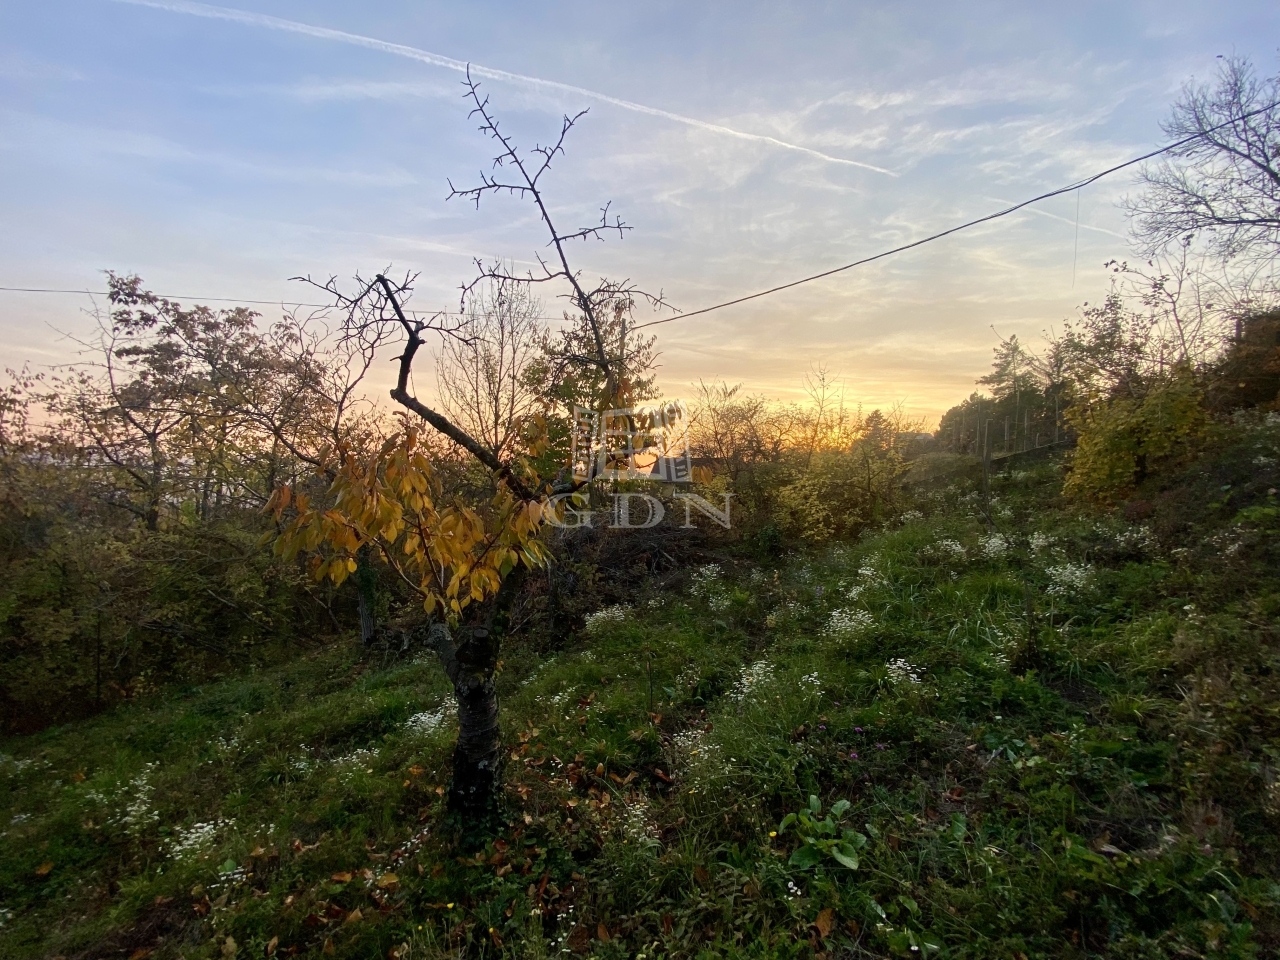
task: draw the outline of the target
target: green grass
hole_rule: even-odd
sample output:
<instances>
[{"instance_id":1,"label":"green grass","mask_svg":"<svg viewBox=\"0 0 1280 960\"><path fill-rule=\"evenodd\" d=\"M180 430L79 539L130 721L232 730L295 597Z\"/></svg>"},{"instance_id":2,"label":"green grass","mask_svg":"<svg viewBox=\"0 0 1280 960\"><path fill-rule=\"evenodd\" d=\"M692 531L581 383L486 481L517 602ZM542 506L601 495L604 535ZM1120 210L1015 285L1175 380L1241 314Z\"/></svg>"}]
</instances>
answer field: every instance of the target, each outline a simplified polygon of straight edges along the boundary
<instances>
[{"instance_id":1,"label":"green grass","mask_svg":"<svg viewBox=\"0 0 1280 960\"><path fill-rule=\"evenodd\" d=\"M795 557L775 570L732 559L692 577L687 591L639 600L619 617L599 619L552 656L512 643L499 681L507 746L506 827L480 850L461 844L442 813L453 730L446 682L429 655L381 669L344 645L276 670L135 702L102 717L7 743L0 766L0 956L264 957L321 952L345 957L544 956L753 958L927 956L986 958L1268 956L1279 947L1280 712L1273 499L1232 506L1224 501L1175 540L1157 542L1118 517L1083 516L1059 502L1060 468L1046 464L995 481L996 542L978 518L978 492L960 483L916 495L916 514L855 542ZM775 835L785 815L808 808L812 795L838 830L861 835L856 871L828 856L795 862L796 827Z\"/></svg>"}]
</instances>

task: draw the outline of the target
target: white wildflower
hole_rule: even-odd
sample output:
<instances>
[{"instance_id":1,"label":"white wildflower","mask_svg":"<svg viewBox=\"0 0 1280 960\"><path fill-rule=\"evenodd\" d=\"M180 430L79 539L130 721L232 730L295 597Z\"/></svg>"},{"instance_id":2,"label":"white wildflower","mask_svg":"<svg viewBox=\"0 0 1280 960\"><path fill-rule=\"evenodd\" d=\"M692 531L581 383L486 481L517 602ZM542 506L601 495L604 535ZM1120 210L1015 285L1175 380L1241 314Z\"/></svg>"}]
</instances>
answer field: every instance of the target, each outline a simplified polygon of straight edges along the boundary
<instances>
[{"instance_id":1,"label":"white wildflower","mask_svg":"<svg viewBox=\"0 0 1280 960\"><path fill-rule=\"evenodd\" d=\"M920 683L919 669L903 658L900 658L887 662L885 666L891 680L895 683L907 683L916 684Z\"/></svg>"},{"instance_id":2,"label":"white wildflower","mask_svg":"<svg viewBox=\"0 0 1280 960\"><path fill-rule=\"evenodd\" d=\"M182 860L204 852L211 845L219 830L234 825L234 820L219 819L195 823L185 828L178 828L169 846L170 855L175 859Z\"/></svg>"},{"instance_id":3,"label":"white wildflower","mask_svg":"<svg viewBox=\"0 0 1280 960\"><path fill-rule=\"evenodd\" d=\"M721 570L717 564L708 564L696 569L691 576L690 593L694 596L705 600L714 612L723 612L731 606L731 595L725 584L721 580Z\"/></svg>"},{"instance_id":4,"label":"white wildflower","mask_svg":"<svg viewBox=\"0 0 1280 960\"><path fill-rule=\"evenodd\" d=\"M1047 550L1056 542L1056 538L1043 532L1037 531L1030 536L1029 543L1033 552L1038 554Z\"/></svg>"},{"instance_id":5,"label":"white wildflower","mask_svg":"<svg viewBox=\"0 0 1280 960\"><path fill-rule=\"evenodd\" d=\"M145 765L141 774L130 781L124 791L131 796L125 808L115 821L124 826L128 832L137 835L159 820L159 813L151 805L154 788L149 779L159 765L155 762L150 762Z\"/></svg>"},{"instance_id":6,"label":"white wildflower","mask_svg":"<svg viewBox=\"0 0 1280 960\"><path fill-rule=\"evenodd\" d=\"M690 579L690 593L697 597L706 598L719 583L720 575L720 566L715 564L708 564L694 570Z\"/></svg>"},{"instance_id":7,"label":"white wildflower","mask_svg":"<svg viewBox=\"0 0 1280 960\"><path fill-rule=\"evenodd\" d=\"M1113 537L1116 547L1123 550L1145 553L1155 552L1158 542L1150 528L1143 526L1135 526L1116 532Z\"/></svg>"},{"instance_id":8,"label":"white wildflower","mask_svg":"<svg viewBox=\"0 0 1280 960\"><path fill-rule=\"evenodd\" d=\"M444 706L432 711L420 712L408 718L404 724L404 728L412 734L422 736L428 735L435 732L448 722L448 712Z\"/></svg>"},{"instance_id":9,"label":"white wildflower","mask_svg":"<svg viewBox=\"0 0 1280 960\"><path fill-rule=\"evenodd\" d=\"M612 626L626 622L630 613L630 608L625 605L613 605L587 615L585 626L588 633L594 636L601 634Z\"/></svg>"},{"instance_id":10,"label":"white wildflower","mask_svg":"<svg viewBox=\"0 0 1280 960\"><path fill-rule=\"evenodd\" d=\"M849 641L862 636L876 625L874 619L867 611L859 609L837 609L829 616L826 628L827 635L843 641Z\"/></svg>"},{"instance_id":11,"label":"white wildflower","mask_svg":"<svg viewBox=\"0 0 1280 960\"><path fill-rule=\"evenodd\" d=\"M690 781L696 785L706 785L710 780L727 777L731 770L724 758L721 745L708 738L703 728L690 728L675 735L672 739L672 745L677 763L686 773Z\"/></svg>"},{"instance_id":12,"label":"white wildflower","mask_svg":"<svg viewBox=\"0 0 1280 960\"><path fill-rule=\"evenodd\" d=\"M621 826L622 832L627 841L645 847L655 847L659 845L657 839L660 831L651 818L648 801L639 794L626 798Z\"/></svg>"},{"instance_id":13,"label":"white wildflower","mask_svg":"<svg viewBox=\"0 0 1280 960\"><path fill-rule=\"evenodd\" d=\"M1010 547L1008 541L1001 533L993 533L979 540L979 547L983 555L988 559L998 559L1004 556Z\"/></svg>"},{"instance_id":14,"label":"white wildflower","mask_svg":"<svg viewBox=\"0 0 1280 960\"><path fill-rule=\"evenodd\" d=\"M757 694L764 687L774 680L774 667L768 660L762 660L742 668L740 675L733 689L729 694L730 699L740 703L744 702L747 698Z\"/></svg>"},{"instance_id":15,"label":"white wildflower","mask_svg":"<svg viewBox=\"0 0 1280 960\"><path fill-rule=\"evenodd\" d=\"M924 519L924 515L920 511L914 510L907 510L900 515L900 521L904 524L920 521Z\"/></svg>"},{"instance_id":16,"label":"white wildflower","mask_svg":"<svg viewBox=\"0 0 1280 960\"><path fill-rule=\"evenodd\" d=\"M1060 565L1048 567L1045 572L1050 581L1046 592L1054 596L1066 596L1086 592L1092 585L1094 574L1092 566L1084 564L1075 564L1068 562Z\"/></svg>"},{"instance_id":17,"label":"white wildflower","mask_svg":"<svg viewBox=\"0 0 1280 960\"><path fill-rule=\"evenodd\" d=\"M952 539L942 539L932 545L932 552L944 560L962 561L966 558L967 552L963 545Z\"/></svg>"}]
</instances>

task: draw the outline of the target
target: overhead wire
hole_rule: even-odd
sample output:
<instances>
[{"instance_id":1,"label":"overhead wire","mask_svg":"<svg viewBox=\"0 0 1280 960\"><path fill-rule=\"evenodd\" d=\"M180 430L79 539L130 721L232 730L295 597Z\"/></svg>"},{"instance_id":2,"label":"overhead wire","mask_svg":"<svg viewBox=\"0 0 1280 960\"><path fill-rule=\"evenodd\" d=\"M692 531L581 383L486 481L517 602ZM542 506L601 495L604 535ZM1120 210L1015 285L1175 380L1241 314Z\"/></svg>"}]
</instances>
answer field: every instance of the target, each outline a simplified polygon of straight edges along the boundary
<instances>
[{"instance_id":1,"label":"overhead wire","mask_svg":"<svg viewBox=\"0 0 1280 960\"><path fill-rule=\"evenodd\" d=\"M1044 193L1000 210L916 240L844 265L707 307L635 325L634 330L698 316L763 297L840 273L935 241L967 229L1007 216L1035 203L1080 189L1121 170L1179 148L1218 130L1280 106L1280 100L1243 114L1238 117L1119 164L1065 186Z\"/></svg>"},{"instance_id":2,"label":"overhead wire","mask_svg":"<svg viewBox=\"0 0 1280 960\"><path fill-rule=\"evenodd\" d=\"M332 308L334 303L319 303L303 302L286 299L269 300L223 297L206 297L197 295L156 293L155 296L166 299L211 302L298 307ZM93 296L109 296L109 291L94 291L85 289L0 286L0 292L38 293L51 294L67 294ZM465 316L470 314L464 312L447 310L409 310L415 314L429 314L435 316ZM564 317L538 316L529 319L560 320Z\"/></svg>"},{"instance_id":3,"label":"overhead wire","mask_svg":"<svg viewBox=\"0 0 1280 960\"><path fill-rule=\"evenodd\" d=\"M1113 166L1084 178L988 214L918 239L843 265L706 307L634 325L634 330L691 318L754 300L838 274L924 245L963 231L1007 216L1036 203L1075 191L1078 203L1080 189L1119 171L1177 149L1219 130L1276 108L1280 100L1267 105ZM260 300L220 297L197 297L173 294L156 294L164 298L265 305L282 305L324 308L334 305L280 300ZM0 286L0 291L7 292L107 295L105 291ZM461 316L459 311L434 311L435 315ZM555 320L560 317L540 317L536 319Z\"/></svg>"}]
</instances>

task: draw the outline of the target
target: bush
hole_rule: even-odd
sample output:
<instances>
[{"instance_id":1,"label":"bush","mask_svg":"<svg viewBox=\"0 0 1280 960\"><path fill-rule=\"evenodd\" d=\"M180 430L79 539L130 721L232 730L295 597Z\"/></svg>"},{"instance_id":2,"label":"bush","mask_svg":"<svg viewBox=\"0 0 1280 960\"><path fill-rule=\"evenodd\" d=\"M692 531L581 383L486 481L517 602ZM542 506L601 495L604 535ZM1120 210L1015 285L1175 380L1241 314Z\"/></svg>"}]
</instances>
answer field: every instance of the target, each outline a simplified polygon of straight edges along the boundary
<instances>
[{"instance_id":1,"label":"bush","mask_svg":"<svg viewBox=\"0 0 1280 960\"><path fill-rule=\"evenodd\" d=\"M1066 414L1078 433L1077 447L1063 492L1082 499L1112 503L1126 496L1151 473L1179 464L1195 454L1208 431L1209 419L1202 405L1202 392L1188 371L1180 371L1166 381L1152 388L1142 398L1122 397L1073 405Z\"/></svg>"}]
</instances>

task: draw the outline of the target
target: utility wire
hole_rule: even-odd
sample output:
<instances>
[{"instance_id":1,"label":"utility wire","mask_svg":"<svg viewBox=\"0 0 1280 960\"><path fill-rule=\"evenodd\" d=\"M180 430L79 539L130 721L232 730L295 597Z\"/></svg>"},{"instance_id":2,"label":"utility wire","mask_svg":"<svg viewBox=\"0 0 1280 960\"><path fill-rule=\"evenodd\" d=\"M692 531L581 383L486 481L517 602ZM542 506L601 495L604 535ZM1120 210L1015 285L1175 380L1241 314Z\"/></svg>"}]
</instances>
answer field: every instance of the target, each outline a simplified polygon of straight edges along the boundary
<instances>
[{"instance_id":1,"label":"utility wire","mask_svg":"<svg viewBox=\"0 0 1280 960\"><path fill-rule=\"evenodd\" d=\"M328 308L332 308L334 304L311 303L288 300L257 300L251 299L156 293L154 295L165 299L204 302L222 302L242 304ZM92 291L85 289L35 288L0 286L0 292L10 292L109 296L109 291ZM415 314L430 314L434 316L468 316L464 312L446 310L432 311L411 311ZM530 319L560 320L564 317L539 316Z\"/></svg>"},{"instance_id":2,"label":"utility wire","mask_svg":"<svg viewBox=\"0 0 1280 960\"><path fill-rule=\"evenodd\" d=\"M1121 170L1177 149L1224 128L1280 106L1279 100L1230 120L1109 168L1065 186L1052 190L987 215L966 222L912 242L898 246L844 265L707 307L635 325L633 330L690 318L753 300L850 270L856 267L913 249L962 231L1009 215L1035 203L1081 189ZM209 297L196 297L172 294L155 294L165 298L268 305L284 305L286 301ZM107 295L106 291L14 287L0 286L0 291L8 292ZM334 306L329 304L289 302L289 305L323 308ZM456 311L436 311L435 315L464 315ZM547 320L562 319L557 317L538 317Z\"/></svg>"},{"instance_id":3,"label":"utility wire","mask_svg":"<svg viewBox=\"0 0 1280 960\"><path fill-rule=\"evenodd\" d=\"M1040 201L1078 190L1118 171L1176 149L1218 130L1280 106L1280 100L1140 156L1121 163L1068 185L1039 195L998 211L903 245L858 260L848 264L779 285L768 289L696 310L636 325L633 330L689 318L746 302L830 276L912 249L984 223L1001 218Z\"/></svg>"}]
</instances>

